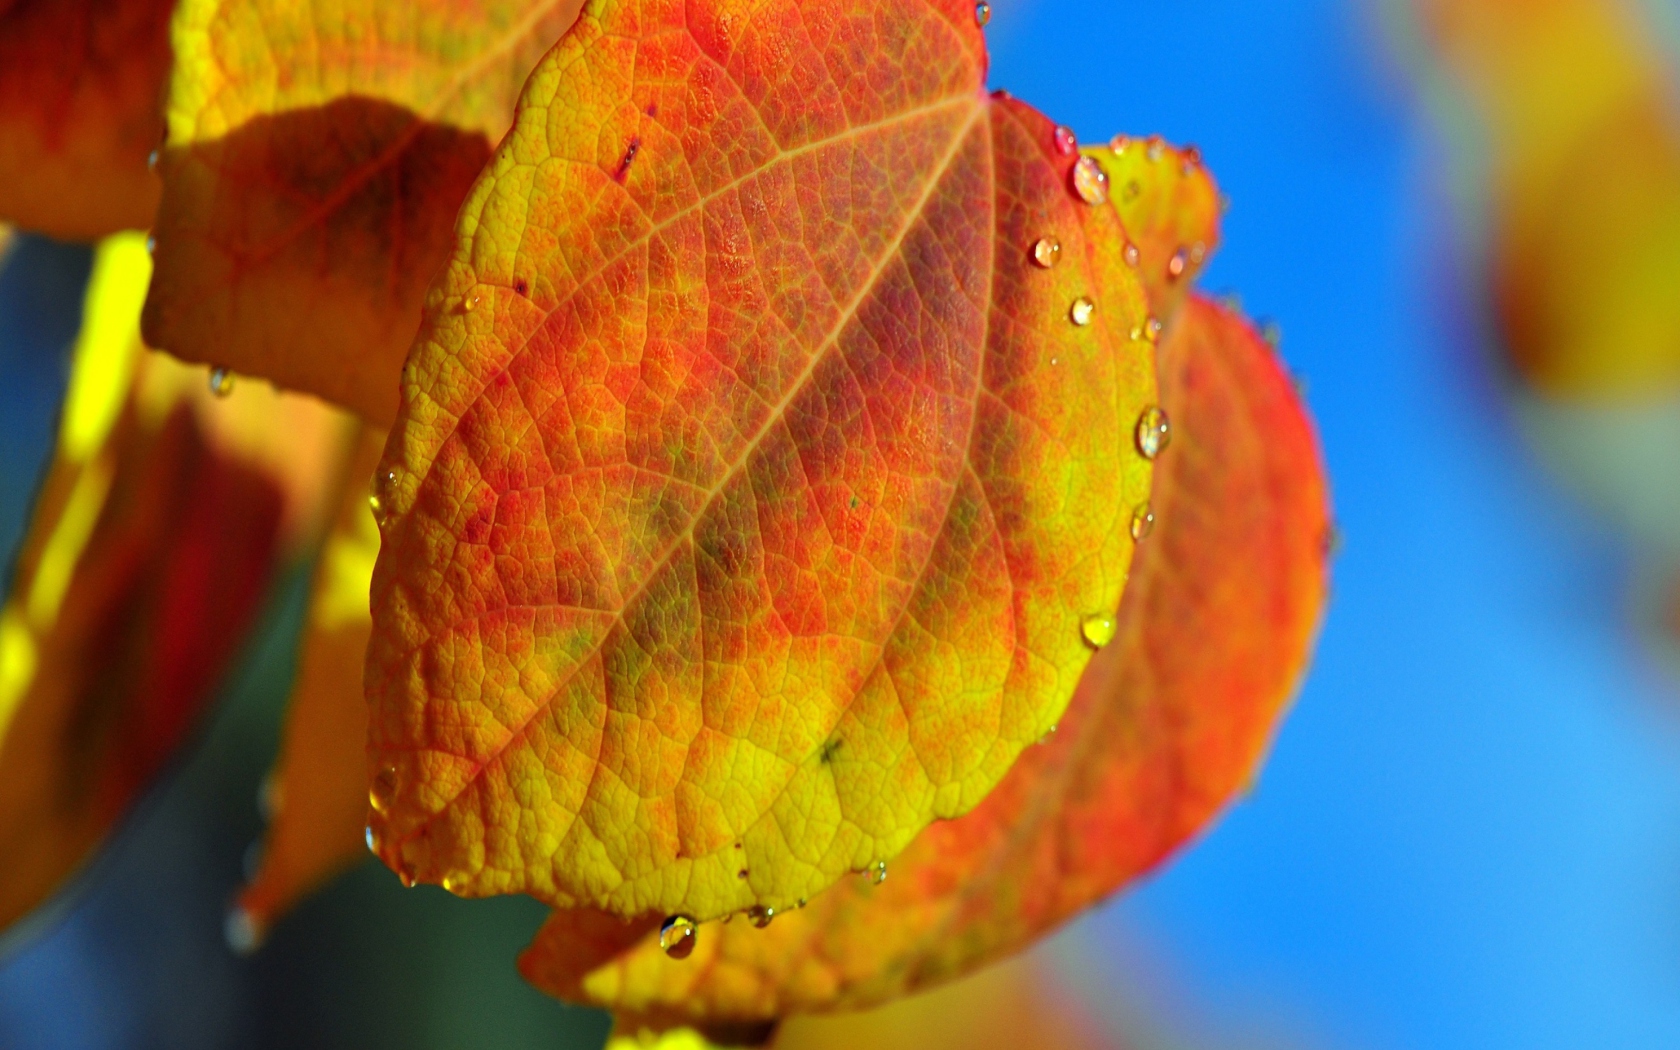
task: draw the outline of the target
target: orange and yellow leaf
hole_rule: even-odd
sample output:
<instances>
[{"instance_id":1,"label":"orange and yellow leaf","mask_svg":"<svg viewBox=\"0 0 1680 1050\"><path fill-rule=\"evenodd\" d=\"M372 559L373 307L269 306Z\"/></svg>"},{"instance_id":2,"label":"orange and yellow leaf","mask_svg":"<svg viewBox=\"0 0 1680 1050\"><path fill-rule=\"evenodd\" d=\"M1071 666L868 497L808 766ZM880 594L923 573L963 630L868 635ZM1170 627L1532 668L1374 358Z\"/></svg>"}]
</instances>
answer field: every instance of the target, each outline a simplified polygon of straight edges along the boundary
<instances>
[{"instance_id":1,"label":"orange and yellow leaf","mask_svg":"<svg viewBox=\"0 0 1680 1050\"><path fill-rule=\"evenodd\" d=\"M1173 438L1157 465L1154 532L1140 546L1112 640L1094 659L1056 733L1024 755L1004 781L972 814L928 828L887 871L885 881L851 878L760 929L744 921L703 925L686 960L667 958L648 927L588 910L556 911L521 960L522 971L538 988L658 1027L767 1019L793 1014L869 1007L952 978L1013 952L1157 864L1201 830L1249 783L1307 660L1326 594L1327 494L1316 442L1288 377L1265 342L1240 318L1200 298L1191 300L1161 355L1162 398L1171 414Z\"/></svg>"},{"instance_id":2,"label":"orange and yellow leaf","mask_svg":"<svg viewBox=\"0 0 1680 1050\"><path fill-rule=\"evenodd\" d=\"M377 851L399 873L468 895L525 892L552 904L712 919L753 907L787 909L851 872L894 857L931 821L967 813L1062 714L1091 656L1084 625L1116 608L1131 557L1131 510L1147 496L1151 469L1130 438L1155 389L1142 288L1123 258L1124 231L1089 163L1030 107L984 94L985 46L971 0L853 0L841 3L593 0L527 84L513 129L462 208L455 251L431 292L380 476L387 515L374 586L368 677ZM1034 262L1037 241L1058 242L1052 266Z\"/></svg>"},{"instance_id":3,"label":"orange and yellow leaf","mask_svg":"<svg viewBox=\"0 0 1680 1050\"><path fill-rule=\"evenodd\" d=\"M157 221L157 276L145 313L146 341L185 359L229 368L329 399L383 425L395 414L400 367L418 326L423 292L449 252L456 210L512 118L514 100L530 68L568 26L582 0L403 0L351 0L323 5L280 0L183 0L172 29L177 61L169 92L169 143L162 156L163 198Z\"/></svg>"}]
</instances>

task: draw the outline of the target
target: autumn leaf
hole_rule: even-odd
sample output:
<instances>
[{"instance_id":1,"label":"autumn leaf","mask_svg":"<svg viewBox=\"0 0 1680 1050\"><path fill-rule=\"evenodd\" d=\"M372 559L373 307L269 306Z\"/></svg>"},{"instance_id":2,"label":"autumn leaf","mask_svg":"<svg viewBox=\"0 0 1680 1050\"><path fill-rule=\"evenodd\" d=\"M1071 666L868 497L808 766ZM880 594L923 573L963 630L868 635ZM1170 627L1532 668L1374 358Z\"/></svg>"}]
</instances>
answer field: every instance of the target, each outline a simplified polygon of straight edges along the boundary
<instances>
[{"instance_id":1,"label":"autumn leaf","mask_svg":"<svg viewBox=\"0 0 1680 1050\"><path fill-rule=\"evenodd\" d=\"M866 1008L953 978L1015 951L1157 864L1200 831L1249 782L1306 663L1326 593L1327 497L1316 442L1291 383L1267 345L1240 317L1195 297L1161 351L1162 400L1171 413L1171 443L1156 468L1152 534L1140 545L1113 639L1094 659L1057 731L1024 755L1000 786L967 817L930 826L888 870L885 879L851 878L760 929L745 921L700 927L686 960L667 958L656 931L588 910L556 911L520 961L527 978L548 992L655 1025L739 1023L794 1014Z\"/></svg>"},{"instance_id":2,"label":"autumn leaf","mask_svg":"<svg viewBox=\"0 0 1680 1050\"><path fill-rule=\"evenodd\" d=\"M1680 279L1680 118L1666 64L1632 7L1603 0L1415 0L1424 45L1447 72L1438 91L1455 101L1468 98L1478 125L1492 218L1491 284L1505 342L1516 370L1546 394L1601 403L1645 402L1680 389L1680 297L1672 293Z\"/></svg>"},{"instance_id":3,"label":"autumn leaf","mask_svg":"<svg viewBox=\"0 0 1680 1050\"><path fill-rule=\"evenodd\" d=\"M148 155L159 145L163 130L160 98L170 62L167 29L174 0L0 0L0 221L61 239L90 240L123 229L149 226L158 201L159 183L147 166Z\"/></svg>"},{"instance_id":4,"label":"autumn leaf","mask_svg":"<svg viewBox=\"0 0 1680 1050\"><path fill-rule=\"evenodd\" d=\"M365 753L367 716L360 683L369 633L368 592L379 539L368 502L368 484L384 443L384 433L366 429L338 484L340 507L315 569L308 622L301 642L297 675L289 699L279 760L271 776L273 809L257 872L240 896L229 926L238 947L255 948L274 922L300 899L367 855L364 840L368 780Z\"/></svg>"},{"instance_id":5,"label":"autumn leaf","mask_svg":"<svg viewBox=\"0 0 1680 1050\"><path fill-rule=\"evenodd\" d=\"M160 165L165 187L157 221L157 275L144 316L146 341L180 357L263 377L349 407L383 426L395 416L400 367L419 323L422 293L449 253L455 212L509 122L525 74L573 20L581 0L416 0L399 4L360 0L325 7L291 0L183 0L173 26L176 65L169 92L169 141Z\"/></svg>"},{"instance_id":6,"label":"autumn leaf","mask_svg":"<svg viewBox=\"0 0 1680 1050\"><path fill-rule=\"evenodd\" d=\"M709 919L755 907L786 909L842 876L894 857L928 822L968 812L1061 715L1092 653L1081 625L1116 607L1131 555L1131 510L1147 497L1150 469L1128 437L1155 394L1142 295L1099 169L1030 107L983 94L984 42L970 1L592 3L528 81L512 131L463 205L455 252L431 291L381 473L384 541L375 575L368 677L376 850L397 872L471 896L522 891L552 904Z\"/></svg>"}]
</instances>

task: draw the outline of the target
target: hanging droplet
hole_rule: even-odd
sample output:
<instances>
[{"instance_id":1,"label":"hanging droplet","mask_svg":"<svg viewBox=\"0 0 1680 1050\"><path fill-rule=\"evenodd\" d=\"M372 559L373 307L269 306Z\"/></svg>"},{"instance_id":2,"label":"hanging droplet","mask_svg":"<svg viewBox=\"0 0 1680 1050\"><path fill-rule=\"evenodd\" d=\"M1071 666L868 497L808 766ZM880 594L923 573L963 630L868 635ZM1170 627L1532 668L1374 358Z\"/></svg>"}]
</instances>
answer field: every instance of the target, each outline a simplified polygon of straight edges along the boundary
<instances>
[{"instance_id":1,"label":"hanging droplet","mask_svg":"<svg viewBox=\"0 0 1680 1050\"><path fill-rule=\"evenodd\" d=\"M380 766L373 777L369 790L369 804L377 812L384 815L397 791L399 775L397 768L394 764L387 763Z\"/></svg>"},{"instance_id":2,"label":"hanging droplet","mask_svg":"<svg viewBox=\"0 0 1680 1050\"><path fill-rule=\"evenodd\" d=\"M378 851L376 834L371 824L365 826L364 833L365 843L367 848L370 853L377 855Z\"/></svg>"},{"instance_id":3,"label":"hanging droplet","mask_svg":"<svg viewBox=\"0 0 1680 1050\"><path fill-rule=\"evenodd\" d=\"M1123 249L1123 258L1127 265L1134 268L1138 266L1140 261L1140 252L1138 248L1135 244L1128 242Z\"/></svg>"},{"instance_id":4,"label":"hanging droplet","mask_svg":"<svg viewBox=\"0 0 1680 1050\"><path fill-rule=\"evenodd\" d=\"M992 12L991 4L985 0L980 0L975 6L975 18L977 25L983 28L988 25L991 18Z\"/></svg>"},{"instance_id":5,"label":"hanging droplet","mask_svg":"<svg viewBox=\"0 0 1680 1050\"><path fill-rule=\"evenodd\" d=\"M1095 304L1088 296L1081 296L1073 302L1070 308L1069 317L1072 323L1077 326L1082 327L1089 325L1094 317Z\"/></svg>"},{"instance_id":6,"label":"hanging droplet","mask_svg":"<svg viewBox=\"0 0 1680 1050\"><path fill-rule=\"evenodd\" d=\"M697 938L697 924L690 918L683 915L674 915L665 919L660 928L659 941L660 947L670 958L678 960L685 959L691 955Z\"/></svg>"},{"instance_id":7,"label":"hanging droplet","mask_svg":"<svg viewBox=\"0 0 1680 1050\"><path fill-rule=\"evenodd\" d=\"M1154 162L1160 159L1164 150L1164 145L1159 136L1154 136L1150 140L1146 155L1148 160Z\"/></svg>"},{"instance_id":8,"label":"hanging droplet","mask_svg":"<svg viewBox=\"0 0 1680 1050\"><path fill-rule=\"evenodd\" d=\"M149 170L155 171L160 161L160 149L154 149L149 154L147 160L147 165Z\"/></svg>"},{"instance_id":9,"label":"hanging droplet","mask_svg":"<svg viewBox=\"0 0 1680 1050\"><path fill-rule=\"evenodd\" d=\"M1149 342L1157 344L1163 329L1162 323L1157 318L1151 317L1146 321L1146 335Z\"/></svg>"},{"instance_id":10,"label":"hanging droplet","mask_svg":"<svg viewBox=\"0 0 1680 1050\"><path fill-rule=\"evenodd\" d=\"M1188 259L1186 250L1181 247L1174 254L1168 262L1167 273L1169 280L1176 281L1182 277L1187 269Z\"/></svg>"},{"instance_id":11,"label":"hanging droplet","mask_svg":"<svg viewBox=\"0 0 1680 1050\"><path fill-rule=\"evenodd\" d=\"M760 929L768 927L776 916L777 912L775 908L760 905L756 905L748 909L747 914L748 919L753 926Z\"/></svg>"},{"instance_id":12,"label":"hanging droplet","mask_svg":"<svg viewBox=\"0 0 1680 1050\"><path fill-rule=\"evenodd\" d=\"M412 889L417 885L417 881L411 871L405 866L399 866L394 870L404 888Z\"/></svg>"},{"instance_id":13,"label":"hanging droplet","mask_svg":"<svg viewBox=\"0 0 1680 1050\"><path fill-rule=\"evenodd\" d=\"M145 244L148 254L155 254L156 246L156 235L148 234Z\"/></svg>"},{"instance_id":14,"label":"hanging droplet","mask_svg":"<svg viewBox=\"0 0 1680 1050\"><path fill-rule=\"evenodd\" d=\"M472 313L477 307L482 297L477 294L472 294L463 297L461 301L461 310L465 313Z\"/></svg>"},{"instance_id":15,"label":"hanging droplet","mask_svg":"<svg viewBox=\"0 0 1680 1050\"><path fill-rule=\"evenodd\" d=\"M249 956L261 945L263 933L261 926L254 915L241 905L234 905L227 913L224 920L224 938L230 950L239 956Z\"/></svg>"},{"instance_id":16,"label":"hanging droplet","mask_svg":"<svg viewBox=\"0 0 1680 1050\"><path fill-rule=\"evenodd\" d=\"M230 395L234 386L234 376L226 367L217 367L212 369L209 375L208 386L211 393L218 398L224 398Z\"/></svg>"},{"instance_id":17,"label":"hanging droplet","mask_svg":"<svg viewBox=\"0 0 1680 1050\"><path fill-rule=\"evenodd\" d=\"M1123 156L1127 150L1131 143L1130 137L1124 134L1118 134L1111 139L1109 145L1111 152L1117 156Z\"/></svg>"},{"instance_id":18,"label":"hanging droplet","mask_svg":"<svg viewBox=\"0 0 1680 1050\"><path fill-rule=\"evenodd\" d=\"M1136 507L1130 526L1130 533L1135 542L1141 542L1151 534L1155 525L1155 516L1150 505L1146 503Z\"/></svg>"},{"instance_id":19,"label":"hanging droplet","mask_svg":"<svg viewBox=\"0 0 1680 1050\"><path fill-rule=\"evenodd\" d=\"M1114 615L1106 614L1097 614L1088 617L1081 623L1081 633L1085 641L1095 649L1101 649L1112 641L1117 631L1117 621Z\"/></svg>"},{"instance_id":20,"label":"hanging droplet","mask_svg":"<svg viewBox=\"0 0 1680 1050\"><path fill-rule=\"evenodd\" d=\"M867 870L867 876L871 885L882 885L887 878L888 868L886 860L877 860Z\"/></svg>"},{"instance_id":21,"label":"hanging droplet","mask_svg":"<svg viewBox=\"0 0 1680 1050\"><path fill-rule=\"evenodd\" d=\"M1053 134L1053 143L1058 154L1062 156L1072 156L1078 149L1077 138L1071 130L1064 126L1057 126Z\"/></svg>"},{"instance_id":22,"label":"hanging droplet","mask_svg":"<svg viewBox=\"0 0 1680 1050\"><path fill-rule=\"evenodd\" d=\"M464 879L458 877L452 874L445 875L441 882L442 888L447 892L454 894L458 892L464 884Z\"/></svg>"},{"instance_id":23,"label":"hanging droplet","mask_svg":"<svg viewBox=\"0 0 1680 1050\"><path fill-rule=\"evenodd\" d=\"M1058 725L1052 724L1041 736L1037 741L1038 745L1043 746L1048 745L1053 739L1058 730Z\"/></svg>"},{"instance_id":24,"label":"hanging droplet","mask_svg":"<svg viewBox=\"0 0 1680 1050\"><path fill-rule=\"evenodd\" d=\"M1169 446L1171 434L1169 419L1165 411L1155 405L1142 411L1135 428L1135 442L1138 453L1148 460L1154 460Z\"/></svg>"},{"instance_id":25,"label":"hanging droplet","mask_svg":"<svg viewBox=\"0 0 1680 1050\"><path fill-rule=\"evenodd\" d=\"M369 506L377 525L383 528L390 514L391 505L390 500L397 481L397 476L395 470L388 470L382 473L376 473L370 486Z\"/></svg>"},{"instance_id":26,"label":"hanging droplet","mask_svg":"<svg viewBox=\"0 0 1680 1050\"><path fill-rule=\"evenodd\" d=\"M1072 175L1073 187L1078 196L1086 203L1093 206L1105 203L1109 198L1108 177L1098 162L1089 156L1082 156L1074 166Z\"/></svg>"},{"instance_id":27,"label":"hanging droplet","mask_svg":"<svg viewBox=\"0 0 1680 1050\"><path fill-rule=\"evenodd\" d=\"M1049 269L1054 267L1059 260L1061 249L1059 240L1052 238L1040 238L1032 247L1032 259L1040 268Z\"/></svg>"}]
</instances>

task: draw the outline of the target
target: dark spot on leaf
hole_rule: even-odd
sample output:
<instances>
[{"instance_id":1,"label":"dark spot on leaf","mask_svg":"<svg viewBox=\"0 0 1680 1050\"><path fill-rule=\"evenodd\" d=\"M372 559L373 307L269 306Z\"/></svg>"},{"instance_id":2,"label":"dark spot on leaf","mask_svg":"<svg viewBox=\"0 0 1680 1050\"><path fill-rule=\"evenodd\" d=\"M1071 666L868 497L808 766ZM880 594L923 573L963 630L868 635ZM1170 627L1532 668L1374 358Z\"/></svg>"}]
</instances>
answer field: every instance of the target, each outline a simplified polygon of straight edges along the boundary
<instances>
[{"instance_id":1,"label":"dark spot on leaf","mask_svg":"<svg viewBox=\"0 0 1680 1050\"><path fill-rule=\"evenodd\" d=\"M617 170L614 174L614 179L621 184L625 182L631 166L639 151L641 144L639 137L633 137L630 142Z\"/></svg>"},{"instance_id":2,"label":"dark spot on leaf","mask_svg":"<svg viewBox=\"0 0 1680 1050\"><path fill-rule=\"evenodd\" d=\"M525 296L528 292L528 283L522 278L515 280L513 288L518 295Z\"/></svg>"}]
</instances>

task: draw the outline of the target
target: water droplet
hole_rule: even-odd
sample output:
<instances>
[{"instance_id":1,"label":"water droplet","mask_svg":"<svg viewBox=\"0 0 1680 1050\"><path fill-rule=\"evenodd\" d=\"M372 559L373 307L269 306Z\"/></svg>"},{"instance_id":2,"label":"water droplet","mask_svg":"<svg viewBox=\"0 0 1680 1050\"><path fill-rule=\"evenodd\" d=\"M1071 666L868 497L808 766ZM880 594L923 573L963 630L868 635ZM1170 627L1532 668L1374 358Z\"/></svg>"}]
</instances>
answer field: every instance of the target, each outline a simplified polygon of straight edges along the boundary
<instances>
[{"instance_id":1,"label":"water droplet","mask_svg":"<svg viewBox=\"0 0 1680 1050\"><path fill-rule=\"evenodd\" d=\"M1040 238L1032 247L1032 259L1040 268L1049 269L1054 267L1059 260L1061 249L1059 240L1052 238Z\"/></svg>"},{"instance_id":2,"label":"water droplet","mask_svg":"<svg viewBox=\"0 0 1680 1050\"><path fill-rule=\"evenodd\" d=\"M371 824L365 826L364 833L366 846L369 852L377 855L377 836Z\"/></svg>"},{"instance_id":3,"label":"water droplet","mask_svg":"<svg viewBox=\"0 0 1680 1050\"><path fill-rule=\"evenodd\" d=\"M146 240L146 249L149 254L155 254L156 246L156 239L155 235L149 234Z\"/></svg>"},{"instance_id":4,"label":"water droplet","mask_svg":"<svg viewBox=\"0 0 1680 1050\"><path fill-rule=\"evenodd\" d=\"M400 866L394 870L404 888L412 888L418 883L411 871L405 866Z\"/></svg>"},{"instance_id":5,"label":"water droplet","mask_svg":"<svg viewBox=\"0 0 1680 1050\"><path fill-rule=\"evenodd\" d=\"M1053 143L1058 154L1062 156L1072 156L1078 149L1077 138L1071 130L1064 126L1057 126L1053 134Z\"/></svg>"},{"instance_id":6,"label":"water droplet","mask_svg":"<svg viewBox=\"0 0 1680 1050\"><path fill-rule=\"evenodd\" d=\"M1163 329L1162 323L1157 318L1151 317L1146 321L1146 333L1148 341L1152 343L1158 343L1160 337Z\"/></svg>"},{"instance_id":7,"label":"water droplet","mask_svg":"<svg viewBox=\"0 0 1680 1050\"><path fill-rule=\"evenodd\" d=\"M867 872L867 876L871 885L882 885L887 878L888 868L886 860L878 860L871 865Z\"/></svg>"},{"instance_id":8,"label":"water droplet","mask_svg":"<svg viewBox=\"0 0 1680 1050\"><path fill-rule=\"evenodd\" d=\"M1070 319L1074 325L1082 327L1089 325L1093 319L1095 308L1095 304L1089 297L1081 296L1072 303L1069 313Z\"/></svg>"},{"instance_id":9,"label":"water droplet","mask_svg":"<svg viewBox=\"0 0 1680 1050\"><path fill-rule=\"evenodd\" d=\"M1169 280L1176 281L1184 275L1188 264L1188 256L1186 250L1181 247L1174 254L1169 261L1167 268L1167 273Z\"/></svg>"},{"instance_id":10,"label":"water droplet","mask_svg":"<svg viewBox=\"0 0 1680 1050\"><path fill-rule=\"evenodd\" d=\"M208 381L208 386L211 393L218 398L224 398L230 395L234 386L234 377L230 371L224 367L216 367L211 370Z\"/></svg>"},{"instance_id":11,"label":"water droplet","mask_svg":"<svg viewBox=\"0 0 1680 1050\"><path fill-rule=\"evenodd\" d=\"M1081 624L1081 633L1086 642L1096 649L1101 649L1112 641L1117 631L1117 621L1114 615L1098 614L1087 617Z\"/></svg>"},{"instance_id":12,"label":"water droplet","mask_svg":"<svg viewBox=\"0 0 1680 1050\"><path fill-rule=\"evenodd\" d=\"M1273 350L1277 350L1281 345L1283 334L1281 325L1274 320L1268 320L1262 325L1261 332L1262 337Z\"/></svg>"},{"instance_id":13,"label":"water droplet","mask_svg":"<svg viewBox=\"0 0 1680 1050\"><path fill-rule=\"evenodd\" d=\"M1135 244L1128 242L1125 246L1123 252L1123 258L1127 265L1135 268L1139 265L1140 259L1140 252L1138 248Z\"/></svg>"},{"instance_id":14,"label":"water droplet","mask_svg":"<svg viewBox=\"0 0 1680 1050\"><path fill-rule=\"evenodd\" d=\"M1081 200L1090 205L1101 205L1109 200L1108 177L1096 160L1088 156L1082 156L1073 168L1072 180L1074 189Z\"/></svg>"},{"instance_id":15,"label":"water droplet","mask_svg":"<svg viewBox=\"0 0 1680 1050\"><path fill-rule=\"evenodd\" d=\"M254 915L243 906L235 905L227 912L224 921L224 938L230 950L239 956L248 956L260 948L264 931Z\"/></svg>"},{"instance_id":16,"label":"water droplet","mask_svg":"<svg viewBox=\"0 0 1680 1050\"><path fill-rule=\"evenodd\" d=\"M748 919L755 928L766 928L771 924L777 913L776 908L756 905L748 909L747 914Z\"/></svg>"},{"instance_id":17,"label":"water droplet","mask_svg":"<svg viewBox=\"0 0 1680 1050\"><path fill-rule=\"evenodd\" d=\"M477 294L472 294L463 297L461 301L461 310L465 313L471 313L476 309L480 302L481 296Z\"/></svg>"},{"instance_id":18,"label":"water droplet","mask_svg":"<svg viewBox=\"0 0 1680 1050\"><path fill-rule=\"evenodd\" d=\"M1150 505L1146 503L1140 505L1135 509L1130 528L1131 535L1135 542L1141 542L1151 534L1155 525L1155 516Z\"/></svg>"},{"instance_id":19,"label":"water droplet","mask_svg":"<svg viewBox=\"0 0 1680 1050\"><path fill-rule=\"evenodd\" d=\"M1053 739L1058 730L1058 725L1052 724L1041 736L1037 742L1041 746L1049 745Z\"/></svg>"},{"instance_id":20,"label":"water droplet","mask_svg":"<svg viewBox=\"0 0 1680 1050\"><path fill-rule=\"evenodd\" d=\"M1192 265L1199 266L1203 263L1206 255L1206 245L1202 242L1198 242L1191 247L1190 256L1190 261Z\"/></svg>"},{"instance_id":21,"label":"water droplet","mask_svg":"<svg viewBox=\"0 0 1680 1050\"><path fill-rule=\"evenodd\" d=\"M659 946L671 959L686 959L694 953L694 940L699 929L689 916L670 916L659 928Z\"/></svg>"},{"instance_id":22,"label":"water droplet","mask_svg":"<svg viewBox=\"0 0 1680 1050\"><path fill-rule=\"evenodd\" d=\"M1171 437L1170 422L1165 411L1156 406L1150 406L1142 412L1135 426L1135 443L1138 451L1146 460L1154 460L1169 446Z\"/></svg>"},{"instance_id":23,"label":"water droplet","mask_svg":"<svg viewBox=\"0 0 1680 1050\"><path fill-rule=\"evenodd\" d=\"M444 876L441 882L442 888L447 892L455 894L464 886L465 879L452 874Z\"/></svg>"},{"instance_id":24,"label":"water droplet","mask_svg":"<svg viewBox=\"0 0 1680 1050\"><path fill-rule=\"evenodd\" d=\"M147 165L149 170L155 171L160 161L160 149L154 149L149 154L147 160Z\"/></svg>"},{"instance_id":25,"label":"water droplet","mask_svg":"<svg viewBox=\"0 0 1680 1050\"><path fill-rule=\"evenodd\" d=\"M390 514L390 498L397 481L397 476L395 470L388 470L382 473L376 473L370 486L369 506L377 525L383 528Z\"/></svg>"},{"instance_id":26,"label":"water droplet","mask_svg":"<svg viewBox=\"0 0 1680 1050\"><path fill-rule=\"evenodd\" d=\"M1124 134L1120 134L1115 136L1110 140L1109 147L1112 153L1118 156L1123 156L1127 150L1131 143L1130 137Z\"/></svg>"},{"instance_id":27,"label":"water droplet","mask_svg":"<svg viewBox=\"0 0 1680 1050\"><path fill-rule=\"evenodd\" d=\"M990 3L985 0L980 0L975 6L975 19L978 26L983 27L987 26L991 18L992 10Z\"/></svg>"},{"instance_id":28,"label":"water droplet","mask_svg":"<svg viewBox=\"0 0 1680 1050\"><path fill-rule=\"evenodd\" d=\"M387 763L380 766L373 777L368 796L370 805L377 813L385 814L398 789L399 783L399 772L394 764Z\"/></svg>"},{"instance_id":29,"label":"water droplet","mask_svg":"<svg viewBox=\"0 0 1680 1050\"><path fill-rule=\"evenodd\" d=\"M1164 148L1163 142L1158 136L1154 136L1150 140L1146 155L1148 160L1152 161L1158 161L1163 154Z\"/></svg>"},{"instance_id":30,"label":"water droplet","mask_svg":"<svg viewBox=\"0 0 1680 1050\"><path fill-rule=\"evenodd\" d=\"M1202 158L1201 153L1198 146L1191 144L1186 147L1183 152L1183 157L1186 173L1201 164Z\"/></svg>"}]
</instances>

